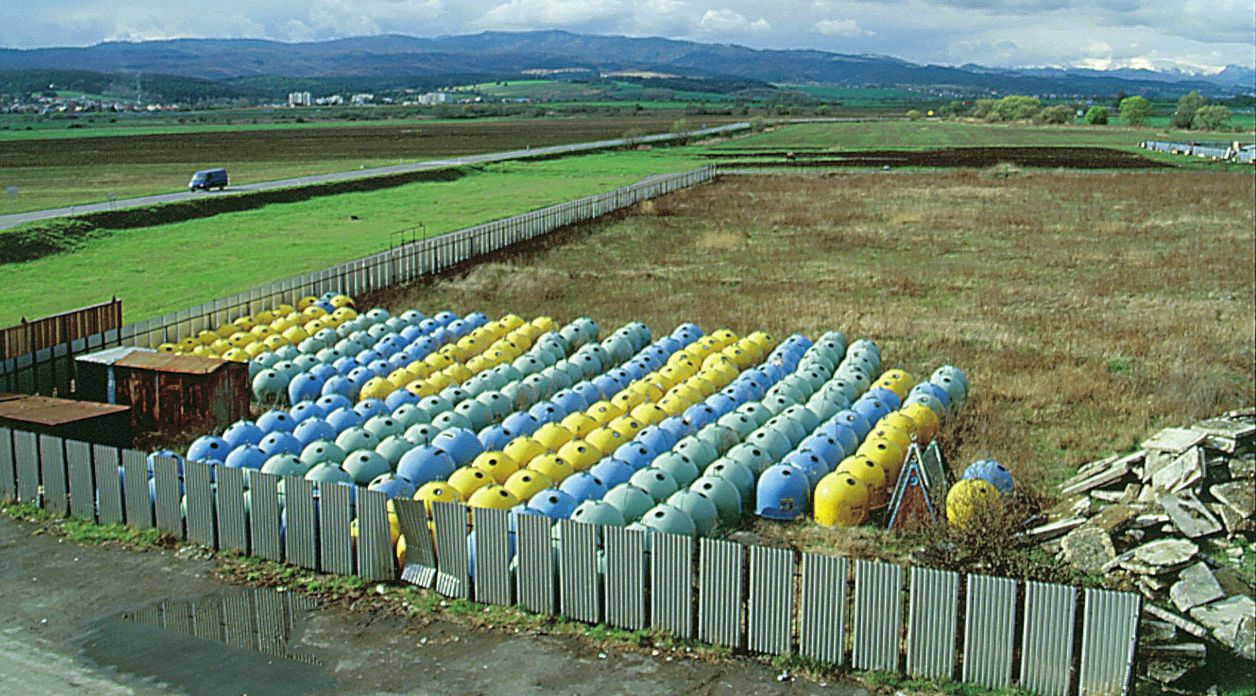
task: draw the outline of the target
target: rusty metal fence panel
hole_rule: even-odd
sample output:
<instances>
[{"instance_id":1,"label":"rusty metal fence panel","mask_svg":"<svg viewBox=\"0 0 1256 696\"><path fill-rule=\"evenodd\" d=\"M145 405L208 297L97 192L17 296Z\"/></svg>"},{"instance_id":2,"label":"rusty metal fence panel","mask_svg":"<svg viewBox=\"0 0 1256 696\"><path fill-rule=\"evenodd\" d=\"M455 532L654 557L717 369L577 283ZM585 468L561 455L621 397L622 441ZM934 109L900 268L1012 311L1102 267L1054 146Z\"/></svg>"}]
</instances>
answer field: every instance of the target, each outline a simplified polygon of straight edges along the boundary
<instances>
[{"instance_id":1,"label":"rusty metal fence panel","mask_svg":"<svg viewBox=\"0 0 1256 696\"><path fill-rule=\"evenodd\" d=\"M187 505L187 536L189 541L212 548L216 548L216 527L214 497L212 478L213 472L212 465L205 462L190 461L185 463L185 481Z\"/></svg>"},{"instance_id":2,"label":"rusty metal fence panel","mask_svg":"<svg viewBox=\"0 0 1256 696\"><path fill-rule=\"evenodd\" d=\"M219 549L248 553L249 549L248 523L244 500L245 470L223 466L218 466L215 471L216 479L217 537Z\"/></svg>"},{"instance_id":3,"label":"rusty metal fence panel","mask_svg":"<svg viewBox=\"0 0 1256 696\"><path fill-rule=\"evenodd\" d=\"M320 567L322 571L343 575L351 575L355 572L351 531L352 509L352 486L338 483L323 482L318 484Z\"/></svg>"},{"instance_id":4,"label":"rusty metal fence panel","mask_svg":"<svg viewBox=\"0 0 1256 696\"><path fill-rule=\"evenodd\" d=\"M829 663L840 665L845 662L845 636L848 572L848 563L846 559L826 556L805 552L802 556L802 568L799 621L799 652L802 656Z\"/></svg>"},{"instance_id":5,"label":"rusty metal fence panel","mask_svg":"<svg viewBox=\"0 0 1256 696\"><path fill-rule=\"evenodd\" d=\"M315 507L314 490L314 482L295 476L285 476L282 483L284 491L284 521L285 559L288 563L309 569L317 569L318 530Z\"/></svg>"},{"instance_id":6,"label":"rusty metal fence panel","mask_svg":"<svg viewBox=\"0 0 1256 696\"><path fill-rule=\"evenodd\" d=\"M584 622L595 624L601 622L601 584L598 571L598 526L569 520L559 520L558 531L560 540L559 555L560 610L562 615Z\"/></svg>"},{"instance_id":7,"label":"rusty metal fence panel","mask_svg":"<svg viewBox=\"0 0 1256 696\"><path fill-rule=\"evenodd\" d=\"M615 527L607 527L602 530L604 542L606 571L605 582L605 601L606 623L630 630L640 630L646 626L645 607L645 531Z\"/></svg>"},{"instance_id":8,"label":"rusty metal fence panel","mask_svg":"<svg viewBox=\"0 0 1256 696\"><path fill-rule=\"evenodd\" d=\"M1067 696L1071 682L1072 650L1074 642L1074 625L1076 601L1076 588L1032 581L1026 584L1024 605L1023 638L1021 652L1020 687L1042 696Z\"/></svg>"},{"instance_id":9,"label":"rusty metal fence panel","mask_svg":"<svg viewBox=\"0 0 1256 696\"><path fill-rule=\"evenodd\" d=\"M475 508L473 512L475 542L474 581L477 601L502 606L513 606L513 590L510 571L510 565L512 558L508 511L480 508Z\"/></svg>"},{"instance_id":10,"label":"rusty metal fence panel","mask_svg":"<svg viewBox=\"0 0 1256 696\"><path fill-rule=\"evenodd\" d=\"M14 462L13 443L13 435L9 428L0 428L0 501L17 500L16 470Z\"/></svg>"},{"instance_id":11,"label":"rusty metal fence panel","mask_svg":"<svg viewBox=\"0 0 1256 696\"><path fill-rule=\"evenodd\" d=\"M438 573L436 580L436 590L446 596L468 599L472 597L469 579L469 565L467 545L468 507L461 503L435 502L432 505Z\"/></svg>"},{"instance_id":12,"label":"rusty metal fence panel","mask_svg":"<svg viewBox=\"0 0 1256 696\"><path fill-rule=\"evenodd\" d=\"M1129 690L1141 602L1139 594L1086 589L1084 598L1082 648L1079 675L1079 696L1124 695Z\"/></svg>"},{"instance_id":13,"label":"rusty metal fence panel","mask_svg":"<svg viewBox=\"0 0 1256 696\"><path fill-rule=\"evenodd\" d=\"M149 529L154 526L152 497L150 489L146 454L133 450L122 450L123 470L123 490L126 508L126 523L137 529Z\"/></svg>"},{"instance_id":14,"label":"rusty metal fence panel","mask_svg":"<svg viewBox=\"0 0 1256 696\"><path fill-rule=\"evenodd\" d=\"M93 480L93 467L91 446L84 442L68 440L64 444L68 474L70 511L73 516L96 522L95 488Z\"/></svg>"},{"instance_id":15,"label":"rusty metal fence panel","mask_svg":"<svg viewBox=\"0 0 1256 696\"><path fill-rule=\"evenodd\" d=\"M93 445L93 460L95 472L96 502L99 522L103 525L120 524L125 521L122 496L122 474L119 458L119 451L113 447Z\"/></svg>"},{"instance_id":16,"label":"rusty metal fence panel","mask_svg":"<svg viewBox=\"0 0 1256 696\"><path fill-rule=\"evenodd\" d=\"M359 487L356 492L356 498L358 518L358 568L360 576L369 581L391 580L395 578L396 561L391 542L391 531L387 505L388 497L383 493ZM464 558L463 568L465 573L465 544L463 548ZM462 521L465 529L465 513Z\"/></svg>"},{"instance_id":17,"label":"rusty metal fence panel","mask_svg":"<svg viewBox=\"0 0 1256 696\"><path fill-rule=\"evenodd\" d=\"M16 469L17 497L20 502L40 504L40 479L38 449L38 440L34 433L22 431L12 432L14 452L14 461Z\"/></svg>"},{"instance_id":18,"label":"rusty metal fence panel","mask_svg":"<svg viewBox=\"0 0 1256 696\"><path fill-rule=\"evenodd\" d=\"M953 572L913 567L910 572L910 590L907 637L907 675L914 678L951 679L954 673L959 591L959 575Z\"/></svg>"},{"instance_id":19,"label":"rusty metal fence panel","mask_svg":"<svg viewBox=\"0 0 1256 696\"><path fill-rule=\"evenodd\" d=\"M651 617L653 626L668 631L681 638L693 638L693 539L689 537L651 532L649 539L651 550Z\"/></svg>"},{"instance_id":20,"label":"rusty metal fence panel","mask_svg":"<svg viewBox=\"0 0 1256 696\"><path fill-rule=\"evenodd\" d=\"M156 525L158 529L180 538L184 538L184 527L181 507L183 483L180 476L179 461L172 457L153 455L153 476L155 492L155 503Z\"/></svg>"},{"instance_id":21,"label":"rusty metal fence panel","mask_svg":"<svg viewBox=\"0 0 1256 696\"><path fill-rule=\"evenodd\" d=\"M861 670L880 670L897 672L899 668L903 575L901 566L858 560L855 565L855 588L852 654L852 667Z\"/></svg>"},{"instance_id":22,"label":"rusty metal fence panel","mask_svg":"<svg viewBox=\"0 0 1256 696\"><path fill-rule=\"evenodd\" d=\"M699 545L698 640L736 648L741 646L743 578L744 549L740 543L701 538Z\"/></svg>"},{"instance_id":23,"label":"rusty metal fence panel","mask_svg":"<svg viewBox=\"0 0 1256 696\"><path fill-rule=\"evenodd\" d=\"M62 438L40 434L39 439L39 452L40 468L43 490L43 508L59 516L65 516L68 512L68 490Z\"/></svg>"},{"instance_id":24,"label":"rusty metal fence panel","mask_svg":"<svg viewBox=\"0 0 1256 696\"><path fill-rule=\"evenodd\" d=\"M427 588L433 587L437 572L437 565L425 506L423 502L410 499L395 499L394 506L402 535L406 538L406 553L401 578L405 582Z\"/></svg>"},{"instance_id":25,"label":"rusty metal fence panel","mask_svg":"<svg viewBox=\"0 0 1256 696\"><path fill-rule=\"evenodd\" d=\"M283 560L283 553L280 528L281 523L278 490L279 479L276 475L250 470L247 475L250 541L252 554L269 560L278 561Z\"/></svg>"},{"instance_id":26,"label":"rusty metal fence panel","mask_svg":"<svg viewBox=\"0 0 1256 696\"><path fill-rule=\"evenodd\" d=\"M786 656L792 651L791 647L795 558L793 550L753 546L750 552L750 595L748 605L748 648L753 651Z\"/></svg>"},{"instance_id":27,"label":"rusty metal fence panel","mask_svg":"<svg viewBox=\"0 0 1256 696\"><path fill-rule=\"evenodd\" d=\"M968 575L967 581L963 669L963 681L978 683L991 689L998 689L1010 684L1012 677L1017 584L1013 579L975 575Z\"/></svg>"},{"instance_id":28,"label":"rusty metal fence panel","mask_svg":"<svg viewBox=\"0 0 1256 696\"><path fill-rule=\"evenodd\" d=\"M553 520L547 517L531 515L518 515L516 519L518 555L517 594L518 602L534 613L553 615L557 613L557 603L555 593L555 554L552 538Z\"/></svg>"}]
</instances>

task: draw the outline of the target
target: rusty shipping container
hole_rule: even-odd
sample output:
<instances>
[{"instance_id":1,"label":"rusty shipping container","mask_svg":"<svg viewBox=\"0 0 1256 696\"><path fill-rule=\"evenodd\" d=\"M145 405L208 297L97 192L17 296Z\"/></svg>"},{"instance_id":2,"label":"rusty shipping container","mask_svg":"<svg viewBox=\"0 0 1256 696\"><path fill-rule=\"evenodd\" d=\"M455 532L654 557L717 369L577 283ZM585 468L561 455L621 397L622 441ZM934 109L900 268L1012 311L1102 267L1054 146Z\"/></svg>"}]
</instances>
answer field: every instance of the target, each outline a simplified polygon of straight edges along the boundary
<instances>
[{"instance_id":1,"label":"rusty shipping container","mask_svg":"<svg viewBox=\"0 0 1256 696\"><path fill-rule=\"evenodd\" d=\"M122 448L132 447L132 425L129 407L29 395L0 394L0 427L37 433Z\"/></svg>"},{"instance_id":2,"label":"rusty shipping container","mask_svg":"<svg viewBox=\"0 0 1256 696\"><path fill-rule=\"evenodd\" d=\"M196 356L161 353L146 349L122 348L84 356L78 360L79 394L94 400L131 406L134 432L202 433L223 428L232 422L249 415L250 390L247 364Z\"/></svg>"}]
</instances>

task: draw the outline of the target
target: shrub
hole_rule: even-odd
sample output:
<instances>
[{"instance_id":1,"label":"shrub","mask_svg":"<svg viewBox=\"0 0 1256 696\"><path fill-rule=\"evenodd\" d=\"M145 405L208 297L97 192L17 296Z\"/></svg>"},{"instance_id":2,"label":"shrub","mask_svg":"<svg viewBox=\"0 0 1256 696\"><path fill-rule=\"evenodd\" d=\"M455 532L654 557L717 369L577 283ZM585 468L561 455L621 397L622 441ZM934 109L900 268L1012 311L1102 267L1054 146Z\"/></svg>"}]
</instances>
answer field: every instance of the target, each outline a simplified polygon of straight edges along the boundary
<instances>
[{"instance_id":1,"label":"shrub","mask_svg":"<svg viewBox=\"0 0 1256 696\"><path fill-rule=\"evenodd\" d=\"M1073 108L1065 104L1060 104L1044 108L1038 115L1036 119L1048 124L1065 124L1070 122L1073 118L1074 112Z\"/></svg>"},{"instance_id":2,"label":"shrub","mask_svg":"<svg viewBox=\"0 0 1256 696\"><path fill-rule=\"evenodd\" d=\"M912 121L918 121L922 116L921 112L914 109L909 111L905 114L907 118Z\"/></svg>"},{"instance_id":3,"label":"shrub","mask_svg":"<svg viewBox=\"0 0 1256 696\"><path fill-rule=\"evenodd\" d=\"M1128 126L1137 127L1141 125L1151 113L1152 107L1150 102L1146 99L1140 96L1126 97L1120 102L1119 111L1122 119Z\"/></svg>"},{"instance_id":4,"label":"shrub","mask_svg":"<svg viewBox=\"0 0 1256 696\"><path fill-rule=\"evenodd\" d=\"M1219 130L1226 126L1227 122L1232 115L1229 109L1220 105L1210 105L1201 107L1195 112L1191 122L1192 128L1203 130Z\"/></svg>"},{"instance_id":5,"label":"shrub","mask_svg":"<svg viewBox=\"0 0 1256 696\"><path fill-rule=\"evenodd\" d=\"M1104 125L1108 124L1109 118L1109 113L1107 108L1102 106L1093 106L1085 113L1085 120L1088 125Z\"/></svg>"}]
</instances>

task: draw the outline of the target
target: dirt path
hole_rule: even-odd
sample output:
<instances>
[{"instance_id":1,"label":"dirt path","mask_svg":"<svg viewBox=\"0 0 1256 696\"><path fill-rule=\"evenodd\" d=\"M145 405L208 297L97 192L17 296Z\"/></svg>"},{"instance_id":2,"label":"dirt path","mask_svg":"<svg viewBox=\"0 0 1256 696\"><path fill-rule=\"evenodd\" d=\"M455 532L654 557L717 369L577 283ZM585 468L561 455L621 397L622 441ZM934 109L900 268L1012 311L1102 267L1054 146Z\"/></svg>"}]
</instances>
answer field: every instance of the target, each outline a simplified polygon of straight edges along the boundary
<instances>
[{"instance_id":1,"label":"dirt path","mask_svg":"<svg viewBox=\"0 0 1256 696\"><path fill-rule=\"evenodd\" d=\"M474 630L441 622L419 627L399 618L326 609L295 612L287 652L315 659L319 664L295 661L183 635L118 617L169 599L203 601L209 598L239 596L243 590L215 579L211 560L178 557L172 552L135 552L109 547L81 547L45 534L32 536L35 526L0 518L0 694L189 695L415 694L833 694L865 696L866 690L846 684L819 685L801 679L778 681L777 671L747 659L719 665L676 657L602 651L576 641L551 636Z\"/></svg>"}]
</instances>

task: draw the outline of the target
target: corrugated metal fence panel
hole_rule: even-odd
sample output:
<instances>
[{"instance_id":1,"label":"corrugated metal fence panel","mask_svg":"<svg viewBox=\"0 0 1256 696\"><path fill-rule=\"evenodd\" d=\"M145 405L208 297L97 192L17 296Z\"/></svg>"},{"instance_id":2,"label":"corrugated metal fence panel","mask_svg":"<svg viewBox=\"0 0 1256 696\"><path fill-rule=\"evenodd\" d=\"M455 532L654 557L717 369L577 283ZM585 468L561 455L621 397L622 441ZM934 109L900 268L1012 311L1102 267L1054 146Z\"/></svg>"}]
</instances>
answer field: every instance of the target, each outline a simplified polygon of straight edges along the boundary
<instances>
[{"instance_id":1,"label":"corrugated metal fence panel","mask_svg":"<svg viewBox=\"0 0 1256 696\"><path fill-rule=\"evenodd\" d=\"M62 438L46 435L39 435L39 454L43 491L43 508L54 514L63 516L68 513L68 491Z\"/></svg>"},{"instance_id":2,"label":"corrugated metal fence panel","mask_svg":"<svg viewBox=\"0 0 1256 696\"><path fill-rule=\"evenodd\" d=\"M258 471L249 471L247 477L248 481L249 523L252 554L274 561L282 561L283 557L280 532L280 514L278 496L278 476Z\"/></svg>"},{"instance_id":3,"label":"corrugated metal fence panel","mask_svg":"<svg viewBox=\"0 0 1256 696\"><path fill-rule=\"evenodd\" d=\"M9 428L0 428L0 501L17 500L16 471L14 463L12 433Z\"/></svg>"},{"instance_id":4,"label":"corrugated metal fence panel","mask_svg":"<svg viewBox=\"0 0 1256 696\"><path fill-rule=\"evenodd\" d=\"M1024 632L1021 653L1020 687L1042 696L1067 696L1070 685L1076 599L1076 588L1066 586L1029 581L1026 586L1024 620Z\"/></svg>"},{"instance_id":5,"label":"corrugated metal fence panel","mask_svg":"<svg viewBox=\"0 0 1256 696\"><path fill-rule=\"evenodd\" d=\"M40 500L39 496L40 480L37 436L33 433L22 431L12 432L14 451L14 460L16 471L17 497L20 502L39 504Z\"/></svg>"},{"instance_id":6,"label":"corrugated metal fence panel","mask_svg":"<svg viewBox=\"0 0 1256 696\"><path fill-rule=\"evenodd\" d=\"M95 491L91 445L78 441L68 440L64 443L69 481L70 511L73 516L95 522L96 516Z\"/></svg>"},{"instance_id":7,"label":"corrugated metal fence panel","mask_svg":"<svg viewBox=\"0 0 1256 696\"><path fill-rule=\"evenodd\" d=\"M907 639L907 675L914 678L950 679L954 676L959 586L959 575L953 572L913 567L910 572L910 591Z\"/></svg>"},{"instance_id":8,"label":"corrugated metal fence panel","mask_svg":"<svg viewBox=\"0 0 1256 696\"><path fill-rule=\"evenodd\" d=\"M314 494L314 482L295 476L285 476L283 482L284 489L285 549L285 559L288 563L310 569L317 569L317 554L318 532Z\"/></svg>"},{"instance_id":9,"label":"corrugated metal fence panel","mask_svg":"<svg viewBox=\"0 0 1256 696\"><path fill-rule=\"evenodd\" d=\"M901 566L858 560L855 566L855 583L852 666L860 670L882 670L895 672L899 670L903 575Z\"/></svg>"},{"instance_id":10,"label":"corrugated metal fence panel","mask_svg":"<svg viewBox=\"0 0 1256 696\"><path fill-rule=\"evenodd\" d=\"M480 508L476 508L473 512L475 543L475 589L477 601L502 606L514 605L510 568L512 558L508 511Z\"/></svg>"},{"instance_id":11,"label":"corrugated metal fence panel","mask_svg":"<svg viewBox=\"0 0 1256 696\"><path fill-rule=\"evenodd\" d=\"M594 624L601 622L601 584L598 571L598 526L569 520L560 520L558 529L560 539L559 554L560 610L562 615L581 621Z\"/></svg>"},{"instance_id":12,"label":"corrugated metal fence panel","mask_svg":"<svg viewBox=\"0 0 1256 696\"><path fill-rule=\"evenodd\" d=\"M668 631L681 638L693 638L693 538L670 534L652 533L649 540L651 548L651 617L653 626Z\"/></svg>"},{"instance_id":13,"label":"corrugated metal fence panel","mask_svg":"<svg viewBox=\"0 0 1256 696\"><path fill-rule=\"evenodd\" d=\"M344 484L323 482L319 484L319 519L320 567L322 571L343 575L351 575L355 572L351 531L353 487Z\"/></svg>"},{"instance_id":14,"label":"corrugated metal fence panel","mask_svg":"<svg viewBox=\"0 0 1256 696\"><path fill-rule=\"evenodd\" d=\"M639 630L645 627L645 531L614 527L607 527L602 530L604 542L606 571L605 582L605 606L607 623L624 629Z\"/></svg>"},{"instance_id":15,"label":"corrugated metal fence panel","mask_svg":"<svg viewBox=\"0 0 1256 696\"><path fill-rule=\"evenodd\" d=\"M846 559L807 553L802 554L802 569L799 618L800 626L799 654L805 657L833 664L843 664L845 656L845 628L847 597L848 564Z\"/></svg>"},{"instance_id":16,"label":"corrugated metal fence panel","mask_svg":"<svg viewBox=\"0 0 1256 696\"><path fill-rule=\"evenodd\" d=\"M435 543L439 571L436 580L436 590L445 596L470 599L472 594L469 585L467 539L467 507L460 503L433 502L432 507L434 521Z\"/></svg>"},{"instance_id":17,"label":"corrugated metal fence panel","mask_svg":"<svg viewBox=\"0 0 1256 696\"><path fill-rule=\"evenodd\" d=\"M187 531L189 541L215 549L216 529L214 492L211 479L213 472L211 463L190 461L185 464L185 480L187 500Z\"/></svg>"},{"instance_id":18,"label":"corrugated metal fence panel","mask_svg":"<svg viewBox=\"0 0 1256 696\"><path fill-rule=\"evenodd\" d=\"M121 472L118 450L109 446L93 445L93 461L95 472L96 502L99 522L103 525L119 524L125 521L123 510Z\"/></svg>"},{"instance_id":19,"label":"corrugated metal fence panel","mask_svg":"<svg viewBox=\"0 0 1256 696\"><path fill-rule=\"evenodd\" d=\"M192 606L190 602L180 601L163 602L163 608L166 630L185 635L193 635L193 627Z\"/></svg>"},{"instance_id":20,"label":"corrugated metal fence panel","mask_svg":"<svg viewBox=\"0 0 1256 696\"><path fill-rule=\"evenodd\" d=\"M247 553L249 549L248 525L244 503L244 477L245 473L243 469L218 466L215 471L217 488L216 493L218 548L222 550L230 550Z\"/></svg>"},{"instance_id":21,"label":"corrugated metal fence panel","mask_svg":"<svg viewBox=\"0 0 1256 696\"><path fill-rule=\"evenodd\" d=\"M358 520L358 568L360 576L369 581L390 580L395 579L396 563L391 540L390 522L387 510L387 496L380 492L358 487L356 497Z\"/></svg>"},{"instance_id":22,"label":"corrugated metal fence panel","mask_svg":"<svg viewBox=\"0 0 1256 696\"><path fill-rule=\"evenodd\" d=\"M221 643L225 641L223 609L223 602L215 597L198 601L193 604L193 626L194 634L197 638Z\"/></svg>"},{"instance_id":23,"label":"corrugated metal fence panel","mask_svg":"<svg viewBox=\"0 0 1256 696\"><path fill-rule=\"evenodd\" d=\"M1122 695L1128 692L1141 602L1138 594L1086 589L1084 599L1082 649L1079 676L1079 696Z\"/></svg>"},{"instance_id":24,"label":"corrugated metal fence panel","mask_svg":"<svg viewBox=\"0 0 1256 696\"><path fill-rule=\"evenodd\" d=\"M980 684L992 690L1011 684L1015 626L1017 584L1013 579L973 575L968 575L967 581L963 669L963 680Z\"/></svg>"},{"instance_id":25,"label":"corrugated metal fence panel","mask_svg":"<svg viewBox=\"0 0 1256 696\"><path fill-rule=\"evenodd\" d=\"M518 602L532 612L550 615L557 614L555 571L556 561L552 538L553 519L532 515L517 515L516 520L518 556L519 560L516 577Z\"/></svg>"},{"instance_id":26,"label":"corrugated metal fence panel","mask_svg":"<svg viewBox=\"0 0 1256 696\"><path fill-rule=\"evenodd\" d=\"M126 507L126 523L137 529L148 529L153 527L153 514L152 499L150 491L146 454L132 450L122 450L122 459L124 486L123 490Z\"/></svg>"},{"instance_id":27,"label":"corrugated metal fence panel","mask_svg":"<svg viewBox=\"0 0 1256 696\"><path fill-rule=\"evenodd\" d=\"M422 501L395 499L394 504L402 534L406 539L406 553L401 578L405 582L427 588L433 585L437 572L436 563L426 509Z\"/></svg>"},{"instance_id":28,"label":"corrugated metal fence panel","mask_svg":"<svg viewBox=\"0 0 1256 696\"><path fill-rule=\"evenodd\" d=\"M699 547L698 640L737 648L741 646L741 636L744 550L742 545L732 542L708 539L700 539Z\"/></svg>"},{"instance_id":29,"label":"corrugated metal fence panel","mask_svg":"<svg viewBox=\"0 0 1256 696\"><path fill-rule=\"evenodd\" d=\"M158 529L180 538L184 538L184 528L181 508L183 483L181 479L179 461L172 457L153 455L153 476L155 491L155 502L156 524Z\"/></svg>"},{"instance_id":30,"label":"corrugated metal fence panel","mask_svg":"<svg viewBox=\"0 0 1256 696\"><path fill-rule=\"evenodd\" d=\"M789 654L791 650L795 558L793 550L753 546L750 551L750 588L747 620L748 646L751 651L782 655Z\"/></svg>"}]
</instances>

